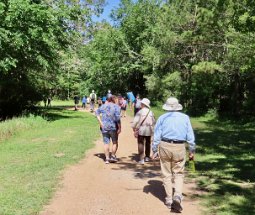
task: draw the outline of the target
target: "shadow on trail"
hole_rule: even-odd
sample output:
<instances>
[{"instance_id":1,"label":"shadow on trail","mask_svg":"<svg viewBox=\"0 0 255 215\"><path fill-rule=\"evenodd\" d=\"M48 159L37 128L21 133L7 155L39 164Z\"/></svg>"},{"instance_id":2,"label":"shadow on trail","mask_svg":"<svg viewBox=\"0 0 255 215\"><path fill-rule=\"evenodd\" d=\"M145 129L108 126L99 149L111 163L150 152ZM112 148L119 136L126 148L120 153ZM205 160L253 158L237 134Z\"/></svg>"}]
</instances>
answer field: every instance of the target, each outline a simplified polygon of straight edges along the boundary
<instances>
[{"instance_id":1,"label":"shadow on trail","mask_svg":"<svg viewBox=\"0 0 255 215\"><path fill-rule=\"evenodd\" d=\"M112 170L116 171L123 170L132 170L134 178L143 179L148 178L152 178L157 177L161 175L160 170L160 166L159 161L153 161L145 163L145 165L141 165L136 162L138 158L138 155L134 154L132 154L132 155L128 157L130 161L124 161L127 160L127 157L120 157L118 158L118 162L109 164L112 165ZM105 156L104 153L97 153L93 155L104 161L105 160Z\"/></svg>"},{"instance_id":2,"label":"shadow on trail","mask_svg":"<svg viewBox=\"0 0 255 215\"><path fill-rule=\"evenodd\" d=\"M105 160L105 154L103 153L97 153L93 155L103 160L104 162Z\"/></svg>"},{"instance_id":3,"label":"shadow on trail","mask_svg":"<svg viewBox=\"0 0 255 215\"><path fill-rule=\"evenodd\" d=\"M196 163L196 168L202 176L206 176L207 179L201 179L198 184L199 188L209 191L210 195L204 198L208 199L210 205L214 205L217 211L217 206L220 207L222 212L224 211L230 214L255 214L255 208L254 204L255 198L255 185L249 182L255 183L255 149L254 145L255 141L255 128L251 125L244 125L242 126L238 124L233 126L229 123L224 123L213 121L209 121L207 129L196 131L196 136L198 148L197 152L201 154L201 158ZM240 198L239 201L230 200L230 196L237 196L234 198ZM228 206L222 206L228 204Z\"/></svg>"},{"instance_id":4,"label":"shadow on trail","mask_svg":"<svg viewBox=\"0 0 255 215\"><path fill-rule=\"evenodd\" d=\"M132 155L128 157L130 161L127 162L123 160L125 160L128 158L126 157L119 157L117 163L113 163L109 165L113 165L112 170L118 171L119 170L132 170L134 178L144 179L145 178L152 178L160 176L160 166L159 161L153 161L145 163L145 165L140 165L135 161L138 161L138 155L136 154L132 154ZM105 156L104 153L97 153L93 155L104 161L105 160Z\"/></svg>"},{"instance_id":5,"label":"shadow on trail","mask_svg":"<svg viewBox=\"0 0 255 215\"><path fill-rule=\"evenodd\" d=\"M165 199L166 195L164 187L162 181L156 180L149 180L148 183L148 185L144 186L143 191L144 193L149 194L149 193L153 195L155 197L159 199L160 201L165 202Z\"/></svg>"},{"instance_id":6,"label":"shadow on trail","mask_svg":"<svg viewBox=\"0 0 255 215\"><path fill-rule=\"evenodd\" d=\"M75 111L73 108L73 106L55 106L53 107L38 107L36 112L34 112L35 115L39 115L45 118L46 120L51 122L63 119L81 118L81 116L77 114L80 111ZM83 118L89 118L89 116L84 115Z\"/></svg>"}]
</instances>

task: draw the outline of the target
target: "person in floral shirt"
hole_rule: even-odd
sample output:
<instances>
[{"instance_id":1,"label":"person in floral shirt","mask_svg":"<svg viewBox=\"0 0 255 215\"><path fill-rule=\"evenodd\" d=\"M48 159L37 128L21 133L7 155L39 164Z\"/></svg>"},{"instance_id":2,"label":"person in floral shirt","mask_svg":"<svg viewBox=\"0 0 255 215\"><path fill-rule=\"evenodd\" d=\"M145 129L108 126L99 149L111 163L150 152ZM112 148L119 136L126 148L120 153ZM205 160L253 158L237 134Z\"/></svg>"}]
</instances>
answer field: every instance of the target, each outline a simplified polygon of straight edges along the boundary
<instances>
[{"instance_id":1,"label":"person in floral shirt","mask_svg":"<svg viewBox=\"0 0 255 215\"><path fill-rule=\"evenodd\" d=\"M95 113L99 122L103 138L105 155L105 163L107 164L110 162L117 162L116 153L116 152L118 148L118 135L121 131L120 114L120 110L119 106L115 104L114 97L115 96L112 96L107 99L108 102L97 109L96 113ZM112 139L112 153L110 158L110 143Z\"/></svg>"}]
</instances>

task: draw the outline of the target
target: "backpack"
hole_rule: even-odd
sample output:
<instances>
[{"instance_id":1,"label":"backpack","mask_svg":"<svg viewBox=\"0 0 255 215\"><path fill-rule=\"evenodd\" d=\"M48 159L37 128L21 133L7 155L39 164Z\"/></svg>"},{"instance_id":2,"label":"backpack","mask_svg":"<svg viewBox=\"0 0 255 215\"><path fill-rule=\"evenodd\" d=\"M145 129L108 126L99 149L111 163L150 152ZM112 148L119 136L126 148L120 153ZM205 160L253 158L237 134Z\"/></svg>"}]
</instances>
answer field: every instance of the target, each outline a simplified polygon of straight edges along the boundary
<instances>
[{"instance_id":1,"label":"backpack","mask_svg":"<svg viewBox=\"0 0 255 215\"><path fill-rule=\"evenodd\" d=\"M95 93L92 93L91 97L91 101L94 102L95 100L95 96L96 98Z\"/></svg>"},{"instance_id":2,"label":"backpack","mask_svg":"<svg viewBox=\"0 0 255 215\"><path fill-rule=\"evenodd\" d=\"M140 109L141 107L141 100L139 99L138 101L136 98L135 103L135 108Z\"/></svg>"}]
</instances>

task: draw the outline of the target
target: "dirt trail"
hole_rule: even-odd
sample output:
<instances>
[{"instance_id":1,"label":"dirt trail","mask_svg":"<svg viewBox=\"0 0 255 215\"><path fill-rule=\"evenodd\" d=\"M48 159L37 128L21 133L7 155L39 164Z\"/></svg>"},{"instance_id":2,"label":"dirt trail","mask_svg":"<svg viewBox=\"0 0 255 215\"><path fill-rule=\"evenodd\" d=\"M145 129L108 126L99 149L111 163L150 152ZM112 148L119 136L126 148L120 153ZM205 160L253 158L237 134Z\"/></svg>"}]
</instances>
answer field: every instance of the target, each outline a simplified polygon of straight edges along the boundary
<instances>
[{"instance_id":1,"label":"dirt trail","mask_svg":"<svg viewBox=\"0 0 255 215\"><path fill-rule=\"evenodd\" d=\"M169 214L170 210L164 205L165 192L160 175L160 169L159 162L151 162L144 165L138 165L136 161L137 145L130 126L132 117L122 118L122 132L119 139L119 148L117 155L120 160L117 164L104 164L103 145L101 139L97 141L95 147L88 152L83 160L78 164L67 169L64 174L63 179L58 190L48 206L45 206L44 211L39 214L44 215L128 215L132 214L147 215L161 214L159 215ZM184 191L185 198L183 202L184 210L182 214L184 215L188 214L197 215L201 214L197 200L191 197L200 194L196 191L195 184L191 182L185 182Z\"/></svg>"}]
</instances>

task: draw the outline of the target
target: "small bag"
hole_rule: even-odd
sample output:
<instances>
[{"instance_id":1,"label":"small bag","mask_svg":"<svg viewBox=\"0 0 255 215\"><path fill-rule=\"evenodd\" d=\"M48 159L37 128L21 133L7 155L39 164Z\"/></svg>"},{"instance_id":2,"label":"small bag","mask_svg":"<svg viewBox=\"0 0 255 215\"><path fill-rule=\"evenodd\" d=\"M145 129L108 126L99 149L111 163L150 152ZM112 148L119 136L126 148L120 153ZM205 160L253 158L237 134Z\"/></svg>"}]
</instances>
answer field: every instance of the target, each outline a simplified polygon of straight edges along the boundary
<instances>
[{"instance_id":1,"label":"small bag","mask_svg":"<svg viewBox=\"0 0 255 215\"><path fill-rule=\"evenodd\" d=\"M134 132L134 137L137 138L138 138L139 132L139 128L136 128Z\"/></svg>"},{"instance_id":2,"label":"small bag","mask_svg":"<svg viewBox=\"0 0 255 215\"><path fill-rule=\"evenodd\" d=\"M141 123L140 126L135 129L134 133L134 137L137 138L138 138L139 133L139 129L142 125L148 116L150 112L150 109L149 111L144 119Z\"/></svg>"}]
</instances>

